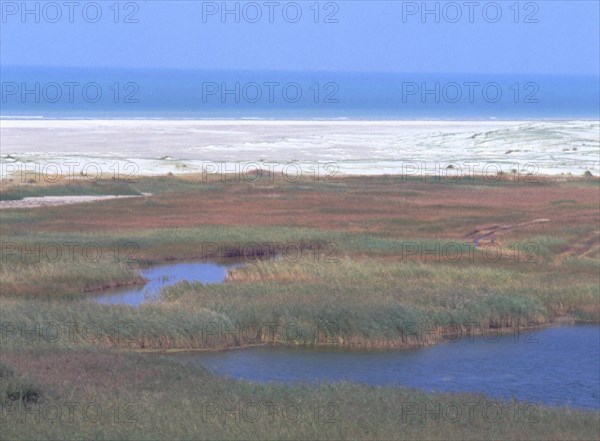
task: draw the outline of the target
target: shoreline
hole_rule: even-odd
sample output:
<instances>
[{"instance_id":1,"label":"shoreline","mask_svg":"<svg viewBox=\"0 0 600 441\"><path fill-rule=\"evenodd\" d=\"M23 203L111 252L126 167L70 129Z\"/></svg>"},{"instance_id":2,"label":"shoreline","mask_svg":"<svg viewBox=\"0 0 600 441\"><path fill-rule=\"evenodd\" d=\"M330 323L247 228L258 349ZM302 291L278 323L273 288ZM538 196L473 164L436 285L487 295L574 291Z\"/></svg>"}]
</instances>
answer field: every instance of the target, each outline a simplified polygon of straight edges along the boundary
<instances>
[{"instance_id":1,"label":"shoreline","mask_svg":"<svg viewBox=\"0 0 600 441\"><path fill-rule=\"evenodd\" d=\"M434 342L430 340L420 343L414 343L397 344L396 338L378 345L376 341L357 344L352 342L342 343L337 342L331 343L292 343L281 340L270 340L259 343L232 345L213 347L181 348L136 348L117 346L111 346L118 350L149 354L159 354L168 355L186 353L209 353L224 352L257 348L271 347L300 348L318 350L332 349L349 352L356 351L380 352L393 351L405 351L415 349L426 348L442 344L450 344L456 342L451 340L437 337ZM582 325L593 325L600 326L600 322L587 320L579 320L572 316L567 315L552 317L549 322L535 323L535 331L549 328L568 327ZM494 336L504 336L522 330L527 330L530 326L506 326L498 328L482 328L470 329L466 335L461 335L457 341L465 337L472 338L485 336L487 331L494 330ZM436 327L435 333L443 332L444 327Z\"/></svg>"},{"instance_id":2,"label":"shoreline","mask_svg":"<svg viewBox=\"0 0 600 441\"><path fill-rule=\"evenodd\" d=\"M230 122L234 121L245 122L360 122L422 122L426 123L437 122L543 122L566 122L570 121L597 122L599 117L595 116L582 117L578 116L550 117L516 117L504 118L500 117L476 118L402 118L358 118L342 116L334 117L311 118L301 117L296 118L262 117L191 117L178 116L174 117L150 116L129 116L122 115L113 117L103 116L74 116L14 115L0 116L0 121L169 121Z\"/></svg>"}]
</instances>

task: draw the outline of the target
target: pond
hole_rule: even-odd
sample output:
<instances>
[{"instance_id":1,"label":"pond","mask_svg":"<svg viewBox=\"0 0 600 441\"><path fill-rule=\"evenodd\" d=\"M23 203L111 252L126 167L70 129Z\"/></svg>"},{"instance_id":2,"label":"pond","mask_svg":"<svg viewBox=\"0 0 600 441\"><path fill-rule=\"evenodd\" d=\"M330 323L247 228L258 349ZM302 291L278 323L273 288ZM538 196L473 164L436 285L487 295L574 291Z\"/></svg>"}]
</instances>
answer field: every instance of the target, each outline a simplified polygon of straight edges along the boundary
<instances>
[{"instance_id":1,"label":"pond","mask_svg":"<svg viewBox=\"0 0 600 441\"><path fill-rule=\"evenodd\" d=\"M328 348L262 347L228 351L183 353L176 356L184 363L197 363L218 373L238 379L259 382L297 383L302 382L337 382L344 381L374 385L397 385L431 391L475 392L504 399L513 398L551 405L563 405L600 410L600 327L596 325L577 325L528 330L519 334L476 336L464 336L456 341L423 348L406 350L375 351ZM196 281L206 284L224 282L229 269L241 265L236 263L191 262L158 265L141 270L142 276L149 280L145 286L104 291L94 296L94 300L102 304L123 304L137 307L146 299L156 298L161 288L182 281Z\"/></svg>"},{"instance_id":2,"label":"pond","mask_svg":"<svg viewBox=\"0 0 600 441\"><path fill-rule=\"evenodd\" d=\"M372 385L398 385L432 391L474 392L504 399L513 398L551 405L566 405L591 409L600 409L600 328L595 324L544 328L527 335L506 335L491 337L465 337L454 343L447 343L419 349L383 351L317 349L284 347L264 347L218 352L187 353L178 355L183 363L197 363L222 375L257 382L279 382L283 383L347 381Z\"/></svg>"},{"instance_id":3,"label":"pond","mask_svg":"<svg viewBox=\"0 0 600 441\"><path fill-rule=\"evenodd\" d=\"M113 305L122 304L136 307L146 300L156 298L163 287L175 284L182 281L199 282L206 284L222 283L226 278L228 270L239 265L234 263L225 264L210 262L179 262L177 263L157 265L140 270L141 275L149 281L143 286L138 286L105 290L98 294L94 294L93 300L101 304Z\"/></svg>"}]
</instances>

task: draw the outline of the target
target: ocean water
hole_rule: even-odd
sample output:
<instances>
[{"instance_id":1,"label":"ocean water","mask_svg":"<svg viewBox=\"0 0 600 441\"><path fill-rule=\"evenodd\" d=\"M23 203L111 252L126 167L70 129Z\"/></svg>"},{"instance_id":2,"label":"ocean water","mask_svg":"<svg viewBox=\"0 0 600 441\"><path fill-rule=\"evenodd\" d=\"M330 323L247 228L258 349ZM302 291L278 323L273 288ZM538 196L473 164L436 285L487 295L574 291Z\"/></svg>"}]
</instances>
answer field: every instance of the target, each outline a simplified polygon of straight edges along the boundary
<instances>
[{"instance_id":1,"label":"ocean water","mask_svg":"<svg viewBox=\"0 0 600 441\"><path fill-rule=\"evenodd\" d=\"M89 69L2 67L2 108L0 113L3 118L23 117L112 119L133 118L199 119L301 119L430 120L434 119L451 120L588 119L597 120L600 112L600 86L596 76L425 74L398 74L330 72L270 72L114 69Z\"/></svg>"},{"instance_id":2,"label":"ocean water","mask_svg":"<svg viewBox=\"0 0 600 441\"><path fill-rule=\"evenodd\" d=\"M499 171L532 174L600 173L600 90L596 76L429 75L304 72L235 72L231 71L79 69L2 67L0 175L4 176L33 167L43 172L51 164L58 164L59 173L69 169L66 163L75 161L75 174L90 164L105 171L126 168L136 175L195 172L204 171L207 162L219 162L218 169L233 171L242 164L255 163L271 167L294 162L304 175L324 164L331 164L336 174L372 174L399 173L438 174L452 165L453 170L495 175Z\"/></svg>"}]
</instances>

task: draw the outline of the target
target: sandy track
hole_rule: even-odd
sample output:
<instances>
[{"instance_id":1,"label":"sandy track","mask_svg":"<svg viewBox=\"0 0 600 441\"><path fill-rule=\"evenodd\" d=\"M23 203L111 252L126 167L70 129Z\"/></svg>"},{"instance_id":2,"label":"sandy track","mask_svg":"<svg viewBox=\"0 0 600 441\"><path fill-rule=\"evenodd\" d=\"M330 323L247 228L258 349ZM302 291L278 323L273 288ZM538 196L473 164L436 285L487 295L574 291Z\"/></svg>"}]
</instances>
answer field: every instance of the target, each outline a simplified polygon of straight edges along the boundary
<instances>
[{"instance_id":1,"label":"sandy track","mask_svg":"<svg viewBox=\"0 0 600 441\"><path fill-rule=\"evenodd\" d=\"M19 209L45 207L50 207L94 202L115 199L136 198L149 196L151 194L145 193L141 195L113 195L91 196L56 196L34 197L29 197L17 200L0 201L0 209Z\"/></svg>"},{"instance_id":2,"label":"sandy track","mask_svg":"<svg viewBox=\"0 0 600 441\"><path fill-rule=\"evenodd\" d=\"M534 224L548 222L551 220L547 219L536 219L533 220L516 224L503 226L497 225L475 230L465 235L465 238L473 237L473 240L476 246L482 239L493 240L499 235L517 228L524 227Z\"/></svg>"}]
</instances>

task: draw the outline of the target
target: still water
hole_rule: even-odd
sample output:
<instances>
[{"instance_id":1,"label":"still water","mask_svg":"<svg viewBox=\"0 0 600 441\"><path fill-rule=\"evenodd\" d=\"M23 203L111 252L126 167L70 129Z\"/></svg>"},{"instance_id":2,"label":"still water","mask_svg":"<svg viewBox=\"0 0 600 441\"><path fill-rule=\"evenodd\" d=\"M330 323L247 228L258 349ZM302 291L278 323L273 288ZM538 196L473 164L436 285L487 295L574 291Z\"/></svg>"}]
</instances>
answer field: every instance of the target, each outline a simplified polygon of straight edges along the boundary
<instances>
[{"instance_id":1,"label":"still water","mask_svg":"<svg viewBox=\"0 0 600 441\"><path fill-rule=\"evenodd\" d=\"M219 374L250 381L291 383L328 381L333 382L345 381L375 385L398 385L432 391L476 392L499 398L524 400L551 405L566 405L591 409L600 409L600 328L596 325L577 325L539 329L535 334L479 337L465 337L457 341L414 350L369 351L318 349L279 347L266 347L207 353L189 353L180 355L182 361L201 364Z\"/></svg>"},{"instance_id":2,"label":"still water","mask_svg":"<svg viewBox=\"0 0 600 441\"><path fill-rule=\"evenodd\" d=\"M141 269L140 274L149 281L143 286L129 287L102 291L102 294L94 295L93 299L98 303L111 305L122 304L136 307L146 300L156 298L163 287L175 284L182 281L199 282L206 284L222 283L225 279L228 270L237 264L221 264L209 262L204 263L200 262L192 262L182 263L178 263L157 265L145 269Z\"/></svg>"},{"instance_id":3,"label":"still water","mask_svg":"<svg viewBox=\"0 0 600 441\"><path fill-rule=\"evenodd\" d=\"M374 385L398 385L432 391L476 392L499 398L524 400L551 405L566 405L591 409L600 409L600 327L596 325L577 325L529 330L520 334L490 335L483 337L464 336L458 340L425 348L406 350L376 351L279 347L266 347L218 352L188 353L177 356L185 363L198 363L220 374L249 381L290 383L327 381L332 382L346 381ZM229 269L240 264L227 264L190 262L158 265L141 270L141 275L149 280L145 286L112 290L94 296L94 300L103 304L123 304L137 307L146 299L156 298L161 288L184 280L205 283L223 283Z\"/></svg>"}]
</instances>

